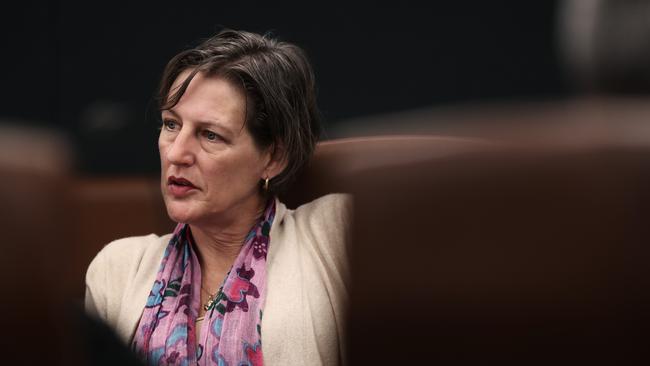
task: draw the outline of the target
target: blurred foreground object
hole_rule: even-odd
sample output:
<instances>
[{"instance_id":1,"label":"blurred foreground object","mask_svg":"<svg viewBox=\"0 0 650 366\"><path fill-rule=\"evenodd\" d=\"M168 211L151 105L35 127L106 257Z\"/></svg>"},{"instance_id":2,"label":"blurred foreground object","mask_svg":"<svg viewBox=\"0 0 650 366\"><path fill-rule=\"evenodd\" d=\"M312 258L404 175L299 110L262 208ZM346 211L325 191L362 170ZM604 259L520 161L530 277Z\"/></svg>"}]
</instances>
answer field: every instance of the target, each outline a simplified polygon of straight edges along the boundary
<instances>
[{"instance_id":1,"label":"blurred foreground object","mask_svg":"<svg viewBox=\"0 0 650 366\"><path fill-rule=\"evenodd\" d=\"M650 361L646 339L650 324L647 312L650 307L650 224L650 144L621 141L616 138L574 145L549 143L545 142L522 144L520 140L496 150L469 153L365 172L354 178L355 207L351 249L353 283L349 331L350 364L501 364L524 365L618 363L640 359Z\"/></svg>"},{"instance_id":2,"label":"blurred foreground object","mask_svg":"<svg viewBox=\"0 0 650 366\"><path fill-rule=\"evenodd\" d=\"M560 4L558 23L558 43L570 78L580 90L591 93L650 93L650 21L650 2L643 0L562 0Z\"/></svg>"}]
</instances>

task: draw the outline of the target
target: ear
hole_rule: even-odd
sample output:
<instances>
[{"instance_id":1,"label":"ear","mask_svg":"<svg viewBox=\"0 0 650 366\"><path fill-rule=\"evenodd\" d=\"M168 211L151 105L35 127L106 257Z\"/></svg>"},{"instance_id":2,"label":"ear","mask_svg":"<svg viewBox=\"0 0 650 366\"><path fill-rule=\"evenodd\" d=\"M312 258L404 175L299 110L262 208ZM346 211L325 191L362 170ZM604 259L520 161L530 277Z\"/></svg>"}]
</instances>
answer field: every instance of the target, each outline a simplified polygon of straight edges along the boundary
<instances>
[{"instance_id":1,"label":"ear","mask_svg":"<svg viewBox=\"0 0 650 366\"><path fill-rule=\"evenodd\" d=\"M282 173L286 167L288 163L284 147L280 144L276 143L269 148L268 153L269 154L268 159L269 159L265 167L262 179L267 178L271 179Z\"/></svg>"}]
</instances>

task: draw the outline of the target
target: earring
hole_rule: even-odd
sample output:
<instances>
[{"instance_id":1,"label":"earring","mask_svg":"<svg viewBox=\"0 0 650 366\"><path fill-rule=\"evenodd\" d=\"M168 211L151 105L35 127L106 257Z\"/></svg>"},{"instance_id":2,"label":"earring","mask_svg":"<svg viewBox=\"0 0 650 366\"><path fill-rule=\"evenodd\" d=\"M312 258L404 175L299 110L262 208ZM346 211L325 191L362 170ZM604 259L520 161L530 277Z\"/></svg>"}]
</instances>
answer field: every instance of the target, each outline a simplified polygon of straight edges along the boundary
<instances>
[{"instance_id":1,"label":"earring","mask_svg":"<svg viewBox=\"0 0 650 366\"><path fill-rule=\"evenodd\" d=\"M265 191L268 191L269 185L269 179L268 177L266 178L265 179L263 187Z\"/></svg>"}]
</instances>

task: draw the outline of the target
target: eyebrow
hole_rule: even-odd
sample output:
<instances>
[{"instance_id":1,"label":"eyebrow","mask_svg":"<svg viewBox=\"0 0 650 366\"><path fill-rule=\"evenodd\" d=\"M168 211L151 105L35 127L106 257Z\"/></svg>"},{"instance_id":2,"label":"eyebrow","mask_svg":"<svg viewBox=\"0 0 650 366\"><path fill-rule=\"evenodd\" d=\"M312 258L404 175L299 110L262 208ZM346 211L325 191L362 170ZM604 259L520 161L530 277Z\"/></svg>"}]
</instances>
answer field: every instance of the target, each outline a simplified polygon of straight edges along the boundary
<instances>
[{"instance_id":1,"label":"eyebrow","mask_svg":"<svg viewBox=\"0 0 650 366\"><path fill-rule=\"evenodd\" d=\"M222 123L217 120L204 120L200 121L193 122L198 126L205 127L216 127L219 131L219 132L227 134L225 137L234 137L234 132L227 128ZM166 109L161 111L161 113L168 112L174 116L174 117L182 120L179 114L172 109Z\"/></svg>"}]
</instances>

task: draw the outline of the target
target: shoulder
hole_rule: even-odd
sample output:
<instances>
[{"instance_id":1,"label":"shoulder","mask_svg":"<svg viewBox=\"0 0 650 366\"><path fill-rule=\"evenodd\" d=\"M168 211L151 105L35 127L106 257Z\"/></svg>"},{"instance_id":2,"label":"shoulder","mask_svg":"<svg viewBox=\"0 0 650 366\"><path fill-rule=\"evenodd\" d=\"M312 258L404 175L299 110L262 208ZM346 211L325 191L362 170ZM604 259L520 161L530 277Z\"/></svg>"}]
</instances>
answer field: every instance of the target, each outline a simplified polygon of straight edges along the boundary
<instances>
[{"instance_id":1,"label":"shoulder","mask_svg":"<svg viewBox=\"0 0 650 366\"><path fill-rule=\"evenodd\" d=\"M352 197L348 194L340 194L336 193L324 196L300 206L294 210L287 210L286 216L292 221L296 239L303 249L312 248L302 253L310 253L322 260L333 261L337 267L342 266L346 256L346 243L348 239L352 206Z\"/></svg>"},{"instance_id":2,"label":"shoulder","mask_svg":"<svg viewBox=\"0 0 650 366\"><path fill-rule=\"evenodd\" d=\"M169 240L171 234L160 236L153 234L143 236L137 236L118 239L113 241L108 244L97 254L90 267L97 263L115 265L119 267L131 266L135 265L143 259L153 255L164 250Z\"/></svg>"},{"instance_id":3,"label":"shoulder","mask_svg":"<svg viewBox=\"0 0 650 366\"><path fill-rule=\"evenodd\" d=\"M294 209L288 209L280 200L276 201L277 207L276 217L271 232L272 234L291 235L290 233L307 235L312 236L321 236L336 233L342 233L347 231L353 207L352 196L348 194L335 193L323 196L302 205Z\"/></svg>"},{"instance_id":4,"label":"shoulder","mask_svg":"<svg viewBox=\"0 0 650 366\"><path fill-rule=\"evenodd\" d=\"M295 209L292 213L296 221L300 223L314 228L325 227L336 225L347 227L352 208L352 195L336 193L337 194L328 194L308 203L302 205Z\"/></svg>"},{"instance_id":5,"label":"shoulder","mask_svg":"<svg viewBox=\"0 0 650 366\"><path fill-rule=\"evenodd\" d=\"M122 294L144 273L155 272L159 264L171 234L160 236L152 234L145 236L138 236L119 239L109 243L97 254L88 267L86 274L86 310L96 313L105 320L110 320L119 307Z\"/></svg>"}]
</instances>

